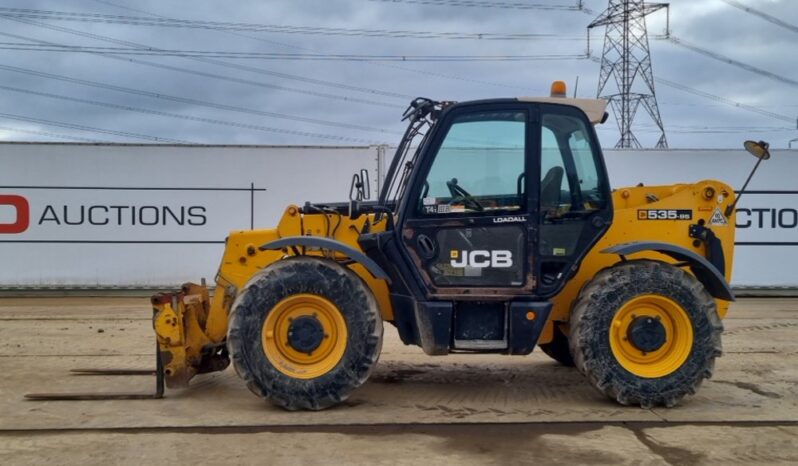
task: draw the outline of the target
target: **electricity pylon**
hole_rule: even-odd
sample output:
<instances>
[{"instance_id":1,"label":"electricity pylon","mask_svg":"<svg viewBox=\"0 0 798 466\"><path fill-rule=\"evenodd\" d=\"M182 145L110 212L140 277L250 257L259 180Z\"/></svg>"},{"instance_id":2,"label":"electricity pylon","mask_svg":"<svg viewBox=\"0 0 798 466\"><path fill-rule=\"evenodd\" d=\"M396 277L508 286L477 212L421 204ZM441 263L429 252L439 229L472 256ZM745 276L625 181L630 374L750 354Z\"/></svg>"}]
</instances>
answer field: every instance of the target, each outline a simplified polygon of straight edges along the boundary
<instances>
[{"instance_id":1,"label":"electricity pylon","mask_svg":"<svg viewBox=\"0 0 798 466\"><path fill-rule=\"evenodd\" d=\"M661 132L656 148L667 148L667 141L656 98L650 51L645 17L650 14L663 8L668 8L669 3L647 3L642 0L610 0L607 9L588 25L588 30L602 25L606 27L597 96L608 100L619 127L621 137L615 148L640 148L641 144L632 132L632 124L638 109L642 105ZM614 78L614 86L609 84L610 76Z\"/></svg>"}]
</instances>

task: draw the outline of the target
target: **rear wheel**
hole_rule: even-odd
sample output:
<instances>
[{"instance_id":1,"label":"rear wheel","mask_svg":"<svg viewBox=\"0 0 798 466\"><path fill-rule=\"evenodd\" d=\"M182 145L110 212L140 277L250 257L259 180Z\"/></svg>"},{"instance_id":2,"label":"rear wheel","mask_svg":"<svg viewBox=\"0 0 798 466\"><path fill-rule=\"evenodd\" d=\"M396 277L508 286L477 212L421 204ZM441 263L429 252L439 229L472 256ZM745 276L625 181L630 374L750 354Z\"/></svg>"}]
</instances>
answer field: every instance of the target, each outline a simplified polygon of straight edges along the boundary
<instances>
[{"instance_id":1,"label":"rear wheel","mask_svg":"<svg viewBox=\"0 0 798 466\"><path fill-rule=\"evenodd\" d=\"M570 345L576 366L599 391L625 405L636 404L646 408L657 405L674 406L687 394L693 394L705 378L711 377L715 358L721 354L721 339L722 325L717 314L714 300L695 277L672 265L655 261L642 260L625 262L602 271L583 289L573 308L570 325Z\"/></svg>"},{"instance_id":2,"label":"rear wheel","mask_svg":"<svg viewBox=\"0 0 798 466\"><path fill-rule=\"evenodd\" d=\"M383 328L376 301L371 291L354 272L330 260L312 257L297 257L276 262L253 277L247 284L232 307L227 342L234 367L252 392L286 409L323 409L345 400L353 390L365 382L377 360L381 349Z\"/></svg>"}]
</instances>

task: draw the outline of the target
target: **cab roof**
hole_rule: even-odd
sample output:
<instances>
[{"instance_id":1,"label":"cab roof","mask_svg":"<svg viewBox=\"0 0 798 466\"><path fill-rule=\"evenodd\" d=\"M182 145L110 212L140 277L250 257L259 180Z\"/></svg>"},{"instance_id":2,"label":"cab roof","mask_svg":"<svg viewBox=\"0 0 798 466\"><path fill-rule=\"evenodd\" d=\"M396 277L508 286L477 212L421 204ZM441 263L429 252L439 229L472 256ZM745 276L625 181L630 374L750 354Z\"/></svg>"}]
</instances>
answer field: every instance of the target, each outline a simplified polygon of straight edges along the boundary
<instances>
[{"instance_id":1,"label":"cab roof","mask_svg":"<svg viewBox=\"0 0 798 466\"><path fill-rule=\"evenodd\" d=\"M574 106L582 110L593 124L599 124L603 122L608 101L603 99L588 99L578 98L556 97L518 97L517 100L522 102L543 103L566 105Z\"/></svg>"}]
</instances>

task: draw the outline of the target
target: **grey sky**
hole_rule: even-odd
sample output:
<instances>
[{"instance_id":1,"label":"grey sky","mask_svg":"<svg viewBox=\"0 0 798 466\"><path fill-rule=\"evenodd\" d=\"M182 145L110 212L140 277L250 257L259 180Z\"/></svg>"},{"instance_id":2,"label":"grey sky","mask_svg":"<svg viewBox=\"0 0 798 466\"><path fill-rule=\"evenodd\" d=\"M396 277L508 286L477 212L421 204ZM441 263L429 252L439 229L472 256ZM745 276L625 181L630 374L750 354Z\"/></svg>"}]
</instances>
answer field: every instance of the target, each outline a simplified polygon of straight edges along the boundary
<instances>
[{"instance_id":1,"label":"grey sky","mask_svg":"<svg viewBox=\"0 0 798 466\"><path fill-rule=\"evenodd\" d=\"M62 140L52 134L117 142L147 142L146 136L201 143L236 144L332 144L395 143L404 127L399 118L411 95L444 100L458 100L547 94L551 80L567 80L570 96L577 75L579 97L595 97L599 65L591 60L488 62L386 62L303 61L220 58L216 60L268 70L263 74L180 57L139 56L113 59L89 53L0 50L0 65L31 70L135 90L129 93L0 69L0 140ZM294 53L407 55L577 55L585 53L585 27L594 17L584 12L475 8L361 0L193 1L5 0L0 7L135 16L154 14L181 19L285 25L418 31L558 34L557 40L501 41L392 38L225 31L37 19L24 20L164 49ZM674 0L669 14L673 36L787 78L798 80L795 63L797 33L769 23L718 0ZM782 121L659 84L656 89L671 148L739 147L744 138L768 139L774 147L786 147L787 141L798 136L795 122ZM664 40L651 40L655 76L783 116L798 117L798 88L703 56ZM32 43L26 38L53 43L97 47L117 47L121 45L0 17L3 43ZM795 1L738 0L793 25L798 25L798 5ZM641 112L634 130L644 146L650 147L657 139L650 122ZM599 129L604 147L612 147L619 136L613 119ZM54 126L41 120L136 134L139 138ZM649 16L649 32L652 36L664 32L665 11ZM516 0L520 3L575 5L576 0ZM600 53L604 29L592 32L593 54ZM597 13L606 7L606 0L585 0L584 5ZM340 85L334 86L274 75L295 75ZM163 65L191 70L203 75L164 69ZM170 101L150 94L170 95Z\"/></svg>"}]
</instances>

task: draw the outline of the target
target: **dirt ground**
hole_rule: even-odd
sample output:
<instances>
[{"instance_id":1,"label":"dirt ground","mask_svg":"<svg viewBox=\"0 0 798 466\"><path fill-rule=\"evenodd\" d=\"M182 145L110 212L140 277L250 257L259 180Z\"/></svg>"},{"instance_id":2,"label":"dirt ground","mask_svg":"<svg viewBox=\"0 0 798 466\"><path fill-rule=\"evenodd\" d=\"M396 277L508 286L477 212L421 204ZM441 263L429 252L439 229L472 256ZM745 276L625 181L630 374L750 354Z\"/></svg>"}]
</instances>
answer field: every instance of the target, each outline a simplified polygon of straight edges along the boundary
<instances>
[{"instance_id":1,"label":"dirt ground","mask_svg":"<svg viewBox=\"0 0 798 466\"><path fill-rule=\"evenodd\" d=\"M67 373L73 367L154 367L154 347L148 300L129 298L0 298L0 456L3 464L164 464L168 463L297 464L674 464L798 464L798 298L739 299L724 322L724 356L718 360L714 377L675 409L622 407L596 393L575 370L559 366L538 351L527 357L480 355L425 356L419 348L403 346L392 327L387 327L382 358L370 381L341 406L321 412L285 412L261 401L247 390L232 370L196 377L188 390L168 391L163 400L50 402L23 401L24 393L62 391L152 391L153 377L74 377Z\"/></svg>"}]
</instances>

